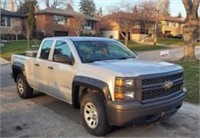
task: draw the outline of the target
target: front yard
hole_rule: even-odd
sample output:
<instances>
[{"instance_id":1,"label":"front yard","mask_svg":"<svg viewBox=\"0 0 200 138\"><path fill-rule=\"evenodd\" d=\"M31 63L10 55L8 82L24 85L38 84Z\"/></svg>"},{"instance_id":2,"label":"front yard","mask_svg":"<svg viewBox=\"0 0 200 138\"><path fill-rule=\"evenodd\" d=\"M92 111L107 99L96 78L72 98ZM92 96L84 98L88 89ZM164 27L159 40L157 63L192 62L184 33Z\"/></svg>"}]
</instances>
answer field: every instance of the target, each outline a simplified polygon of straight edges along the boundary
<instances>
[{"instance_id":1,"label":"front yard","mask_svg":"<svg viewBox=\"0 0 200 138\"><path fill-rule=\"evenodd\" d=\"M1 57L5 59L10 60L10 58L11 54L16 53L22 53L28 50L29 49L30 50L37 50L38 48L37 46L39 45L41 41L37 40L34 40L30 41L30 47L28 48L28 44L27 41L15 41L6 43L6 44L1 50ZM160 46L146 45L140 44L130 41L129 40L128 46L130 49L137 52L138 51L146 51L151 50L166 49L166 47Z\"/></svg>"},{"instance_id":2,"label":"front yard","mask_svg":"<svg viewBox=\"0 0 200 138\"><path fill-rule=\"evenodd\" d=\"M183 66L184 70L185 86L187 90L186 100L185 98L185 100L191 103L199 104L199 95L200 85L199 87L200 83L200 62L193 62L191 63L179 61L175 63L182 65L180 66Z\"/></svg>"}]
</instances>

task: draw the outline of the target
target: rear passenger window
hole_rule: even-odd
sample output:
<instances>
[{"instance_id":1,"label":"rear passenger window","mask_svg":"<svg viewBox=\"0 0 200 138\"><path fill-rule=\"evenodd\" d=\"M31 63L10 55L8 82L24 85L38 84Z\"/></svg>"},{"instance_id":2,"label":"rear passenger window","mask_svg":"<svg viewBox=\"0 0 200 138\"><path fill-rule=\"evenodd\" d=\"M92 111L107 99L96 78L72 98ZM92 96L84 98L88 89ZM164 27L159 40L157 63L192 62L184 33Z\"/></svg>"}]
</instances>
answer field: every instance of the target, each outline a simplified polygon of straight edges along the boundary
<instances>
[{"instance_id":1,"label":"rear passenger window","mask_svg":"<svg viewBox=\"0 0 200 138\"><path fill-rule=\"evenodd\" d=\"M43 43L40 56L41 59L45 59L48 60L49 54L51 49L52 43L53 45L53 40L47 40Z\"/></svg>"}]
</instances>

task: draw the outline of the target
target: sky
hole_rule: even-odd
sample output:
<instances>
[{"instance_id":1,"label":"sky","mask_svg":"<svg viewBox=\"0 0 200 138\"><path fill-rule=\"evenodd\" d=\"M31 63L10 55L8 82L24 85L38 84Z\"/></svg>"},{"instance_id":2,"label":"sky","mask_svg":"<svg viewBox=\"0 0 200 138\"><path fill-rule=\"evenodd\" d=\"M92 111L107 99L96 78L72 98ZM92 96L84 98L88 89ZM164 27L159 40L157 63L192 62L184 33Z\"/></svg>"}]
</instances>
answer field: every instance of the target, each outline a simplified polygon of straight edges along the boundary
<instances>
[{"instance_id":1,"label":"sky","mask_svg":"<svg viewBox=\"0 0 200 138\"><path fill-rule=\"evenodd\" d=\"M109 12L109 8L116 5L120 4L122 0L94 0L94 1L96 5L97 9L99 9L99 7L102 7L104 14ZM170 12L172 16L177 16L179 12L184 16L185 16L185 12L186 14L184 7L182 3L182 0L170 0ZM79 9L79 1L81 0L73 0L75 10L78 11ZM126 1L130 1L134 3L135 4L137 4L145 0L128 0ZM199 7L198 13L200 14L200 9ZM163 1L165 0L161 0L159 1Z\"/></svg>"}]
</instances>

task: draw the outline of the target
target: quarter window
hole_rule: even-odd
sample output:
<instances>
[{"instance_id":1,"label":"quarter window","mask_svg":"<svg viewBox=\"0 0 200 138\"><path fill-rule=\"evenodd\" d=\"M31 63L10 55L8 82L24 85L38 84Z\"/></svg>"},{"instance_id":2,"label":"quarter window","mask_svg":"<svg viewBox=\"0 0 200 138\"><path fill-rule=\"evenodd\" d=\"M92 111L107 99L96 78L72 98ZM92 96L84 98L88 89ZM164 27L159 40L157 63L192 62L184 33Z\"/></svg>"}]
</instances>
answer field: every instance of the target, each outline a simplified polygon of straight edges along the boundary
<instances>
[{"instance_id":1,"label":"quarter window","mask_svg":"<svg viewBox=\"0 0 200 138\"><path fill-rule=\"evenodd\" d=\"M51 48L52 44L53 44L53 40L46 40L43 44L41 51L40 58L43 59L49 60L48 59Z\"/></svg>"},{"instance_id":2,"label":"quarter window","mask_svg":"<svg viewBox=\"0 0 200 138\"><path fill-rule=\"evenodd\" d=\"M1 26L8 27L10 27L11 26L10 19L9 17L1 17Z\"/></svg>"}]
</instances>

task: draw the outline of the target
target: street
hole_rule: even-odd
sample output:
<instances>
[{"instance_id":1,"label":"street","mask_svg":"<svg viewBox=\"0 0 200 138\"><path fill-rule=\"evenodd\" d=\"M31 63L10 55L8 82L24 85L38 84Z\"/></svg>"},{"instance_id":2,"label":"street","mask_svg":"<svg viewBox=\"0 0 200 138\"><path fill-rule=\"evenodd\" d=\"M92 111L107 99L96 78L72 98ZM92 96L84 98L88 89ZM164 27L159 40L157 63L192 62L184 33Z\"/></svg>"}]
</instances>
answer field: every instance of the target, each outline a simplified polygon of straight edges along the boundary
<instances>
[{"instance_id":1,"label":"street","mask_svg":"<svg viewBox=\"0 0 200 138\"><path fill-rule=\"evenodd\" d=\"M20 98L17 94L15 84L10 75L11 70L10 68L10 64L0 64L1 81L0 102L0 110L1 130L0 137L95 137L88 133L82 125L81 122L79 110L75 109L70 105L64 102L58 100L54 98L37 92L33 98L25 100ZM185 102L180 110L172 117L168 120L151 124L138 126L115 127L112 132L105 136L108 137L193 137L191 138L199 137L199 118L199 107ZM141 55L145 55L145 51L144 53L139 53L142 57L142 59L148 58ZM154 59L152 55L152 60ZM177 51L173 51L174 53Z\"/></svg>"}]
</instances>

